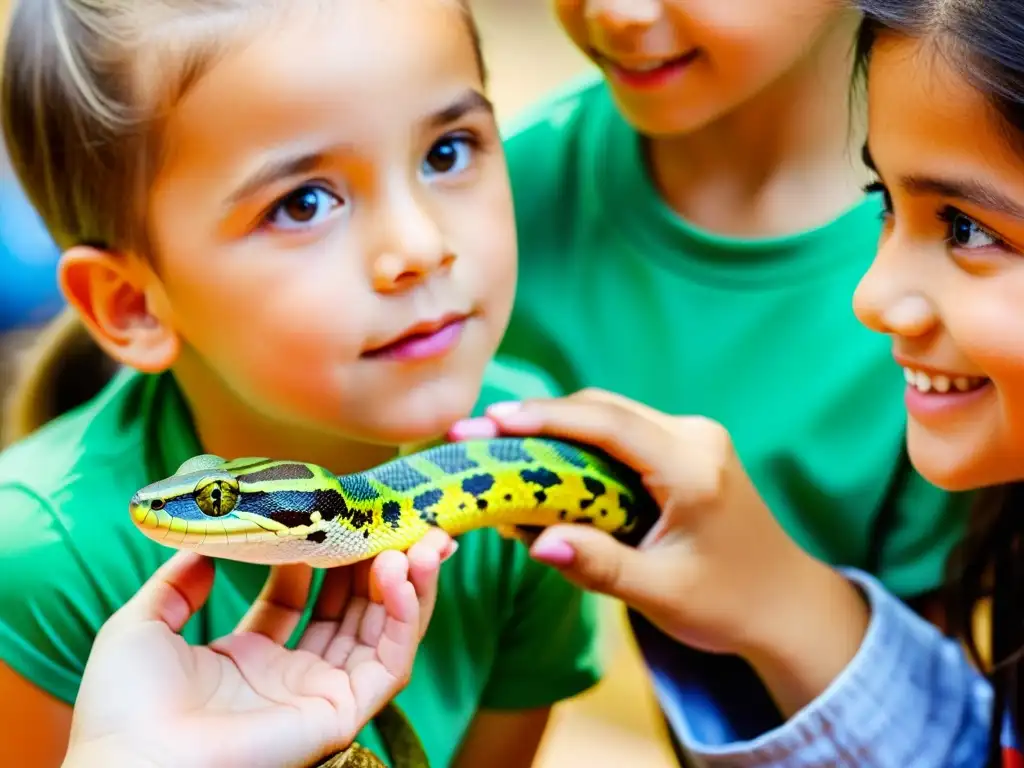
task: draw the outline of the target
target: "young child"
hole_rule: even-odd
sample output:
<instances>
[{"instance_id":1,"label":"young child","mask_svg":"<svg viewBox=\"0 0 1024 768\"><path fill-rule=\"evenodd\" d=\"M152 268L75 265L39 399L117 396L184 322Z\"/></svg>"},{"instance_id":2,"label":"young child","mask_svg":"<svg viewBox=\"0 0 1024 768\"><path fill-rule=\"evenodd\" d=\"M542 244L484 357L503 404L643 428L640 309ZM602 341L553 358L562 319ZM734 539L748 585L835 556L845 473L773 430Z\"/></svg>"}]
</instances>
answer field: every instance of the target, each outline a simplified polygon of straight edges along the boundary
<instances>
[{"instance_id":1,"label":"young child","mask_svg":"<svg viewBox=\"0 0 1024 768\"><path fill-rule=\"evenodd\" d=\"M679 643L741 656L755 673L731 679L712 693L731 704L716 712L700 707L701 691L668 662L653 667L674 731L709 766L840 766L969 768L1022 765L1022 650L1021 489L1024 478L1024 323L1020 309L1024 294L1024 10L1018 2L860 0L866 16L857 46L868 77L870 122L866 156L876 169L885 206L881 248L854 296L858 319L889 342L892 367L906 372L907 447L915 466L928 480L947 490L990 489L994 502L953 573L955 634L966 639L994 685L983 679L955 639L944 637L861 570L832 571L786 537L747 477L720 424L699 419L670 417L616 396L588 393L565 400L494 406L488 422L456 426L455 432L545 434L596 442L638 468L664 505L665 519L640 552L626 549L596 531L563 526L546 531L533 545L533 556L561 567L574 581L623 598ZM765 732L743 723L742 707L766 687L787 722ZM979 604L991 596L992 622L987 632L971 621Z\"/></svg>"},{"instance_id":2,"label":"young child","mask_svg":"<svg viewBox=\"0 0 1024 768\"><path fill-rule=\"evenodd\" d=\"M126 367L96 399L21 440L0 457L0 502L6 530L0 550L0 740L3 765L57 766L67 743L71 708L98 627L172 554L135 531L126 510L132 492L202 451L228 456L288 456L346 473L376 466L405 447L442 436L451 423L496 400L549 393L545 380L525 369L491 362L511 308L516 276L514 219L504 157L467 8L454 0L312 3L239 0L103 2L76 0L24 0L15 9L6 55L2 105L6 142L19 178L61 250L60 281L69 303L107 354ZM587 689L598 677L591 600L515 542L486 531L467 535L441 575L437 604L409 685L398 697L436 766L529 766L554 703ZM232 629L260 593L268 569L223 561L209 600L183 630L186 640L202 644ZM383 755L373 728L358 736L359 742Z\"/></svg>"}]
</instances>

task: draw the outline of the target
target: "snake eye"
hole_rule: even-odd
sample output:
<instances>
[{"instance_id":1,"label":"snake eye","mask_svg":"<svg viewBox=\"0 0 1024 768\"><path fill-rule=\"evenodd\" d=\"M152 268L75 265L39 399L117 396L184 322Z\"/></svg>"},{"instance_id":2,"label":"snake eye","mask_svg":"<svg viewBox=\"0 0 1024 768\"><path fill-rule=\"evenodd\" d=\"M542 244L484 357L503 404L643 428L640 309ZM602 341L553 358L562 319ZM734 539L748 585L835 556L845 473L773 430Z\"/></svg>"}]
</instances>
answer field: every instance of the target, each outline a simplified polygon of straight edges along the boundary
<instances>
[{"instance_id":1,"label":"snake eye","mask_svg":"<svg viewBox=\"0 0 1024 768\"><path fill-rule=\"evenodd\" d=\"M150 504L150 509L159 511L165 507L165 502L161 499L153 499Z\"/></svg>"},{"instance_id":2,"label":"snake eye","mask_svg":"<svg viewBox=\"0 0 1024 768\"><path fill-rule=\"evenodd\" d=\"M239 490L237 482L232 479L215 478L203 481L196 487L194 498L203 514L212 517L219 517L229 514L237 504Z\"/></svg>"}]
</instances>

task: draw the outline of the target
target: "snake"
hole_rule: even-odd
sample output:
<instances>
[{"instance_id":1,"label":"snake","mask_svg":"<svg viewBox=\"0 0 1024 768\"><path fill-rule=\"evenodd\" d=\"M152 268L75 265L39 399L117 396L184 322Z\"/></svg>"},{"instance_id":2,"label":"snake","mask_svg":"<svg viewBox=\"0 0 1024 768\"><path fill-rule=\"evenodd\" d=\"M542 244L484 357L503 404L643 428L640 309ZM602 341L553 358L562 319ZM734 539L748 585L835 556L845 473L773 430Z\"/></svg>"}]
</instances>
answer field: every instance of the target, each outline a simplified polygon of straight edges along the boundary
<instances>
[{"instance_id":1,"label":"snake","mask_svg":"<svg viewBox=\"0 0 1024 768\"><path fill-rule=\"evenodd\" d=\"M559 523L595 526L627 545L637 546L659 517L659 508L635 470L591 445L544 437L498 437L435 445L399 457L362 472L338 475L319 465L301 461L264 458L226 458L204 453L186 460L172 475L139 488L128 504L133 523L145 536L169 548L193 550L211 557L265 565L306 564L318 568L333 568L369 559L388 549L406 550L435 526L454 537L479 528L494 528L506 536L522 538ZM427 755L396 704L390 703L375 718L395 768L427 768ZM377 758L356 744L321 765L374 765Z\"/></svg>"}]
</instances>

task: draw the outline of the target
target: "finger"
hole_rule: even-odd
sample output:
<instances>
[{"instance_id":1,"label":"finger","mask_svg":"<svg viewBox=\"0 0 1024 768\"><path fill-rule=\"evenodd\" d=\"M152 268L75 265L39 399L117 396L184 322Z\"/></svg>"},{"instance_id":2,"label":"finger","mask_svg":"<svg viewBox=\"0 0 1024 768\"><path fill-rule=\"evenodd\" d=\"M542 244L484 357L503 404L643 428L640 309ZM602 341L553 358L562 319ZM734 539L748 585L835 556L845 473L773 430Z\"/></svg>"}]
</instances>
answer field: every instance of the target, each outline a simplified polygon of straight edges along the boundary
<instances>
[{"instance_id":1,"label":"finger","mask_svg":"<svg viewBox=\"0 0 1024 768\"><path fill-rule=\"evenodd\" d=\"M175 633L179 632L191 617L206 601L213 585L215 569L211 560L193 552L183 550L176 553L159 568L143 585L140 590L111 617L107 624L129 622L162 621Z\"/></svg>"},{"instance_id":2,"label":"finger","mask_svg":"<svg viewBox=\"0 0 1024 768\"><path fill-rule=\"evenodd\" d=\"M370 606L361 632L359 648L352 654L350 665L352 672L372 660L377 660L396 679L405 681L409 677L422 633L422 622L419 596L410 580L406 579L397 563L374 568L374 573L382 599L382 604ZM366 620L370 618L371 610L374 614L373 621L380 621L379 626L367 627Z\"/></svg>"},{"instance_id":3,"label":"finger","mask_svg":"<svg viewBox=\"0 0 1024 768\"><path fill-rule=\"evenodd\" d=\"M561 525L547 528L530 548L532 558L556 568L570 581L585 589L614 597L641 611L647 611L680 585L671 584L672 576L647 553L622 544L606 533L595 528L575 525Z\"/></svg>"},{"instance_id":4,"label":"finger","mask_svg":"<svg viewBox=\"0 0 1024 768\"><path fill-rule=\"evenodd\" d=\"M478 439L490 439L499 436L500 431L497 424L491 419L484 417L470 419L465 419L455 423L448 431L448 439L454 442Z\"/></svg>"},{"instance_id":5,"label":"finger","mask_svg":"<svg viewBox=\"0 0 1024 768\"><path fill-rule=\"evenodd\" d=\"M370 647L375 646L384 630L386 619L385 597L404 583L408 583L409 571L409 562L406 554L393 550L381 552L373 561L370 573L370 602L366 609L360 627L358 638L359 642Z\"/></svg>"},{"instance_id":6,"label":"finger","mask_svg":"<svg viewBox=\"0 0 1024 768\"><path fill-rule=\"evenodd\" d=\"M341 628L345 610L350 604L352 593L353 568L344 566L330 569L327 571L310 620L298 644L298 648L322 657L327 655L329 647Z\"/></svg>"},{"instance_id":7,"label":"finger","mask_svg":"<svg viewBox=\"0 0 1024 768\"><path fill-rule=\"evenodd\" d=\"M418 598L420 621L420 637L426 631L436 603L439 575L441 563L454 553L458 545L452 538L438 528L430 531L407 551L409 579Z\"/></svg>"},{"instance_id":8,"label":"finger","mask_svg":"<svg viewBox=\"0 0 1024 768\"><path fill-rule=\"evenodd\" d=\"M329 569L326 573L312 616L313 620L335 621L340 619L352 595L354 570L352 567L343 566Z\"/></svg>"},{"instance_id":9,"label":"finger","mask_svg":"<svg viewBox=\"0 0 1024 768\"><path fill-rule=\"evenodd\" d=\"M643 474L651 471L664 461L670 447L670 434L663 423L668 417L610 394L581 394L567 398L530 400L519 403L503 403L491 407L487 413L499 426L503 433L516 435L539 434L581 442L595 447Z\"/></svg>"},{"instance_id":10,"label":"finger","mask_svg":"<svg viewBox=\"0 0 1024 768\"><path fill-rule=\"evenodd\" d=\"M313 572L310 566L302 564L274 566L260 594L236 628L235 632L251 632L263 635L280 644L287 643L303 615L308 597Z\"/></svg>"}]
</instances>

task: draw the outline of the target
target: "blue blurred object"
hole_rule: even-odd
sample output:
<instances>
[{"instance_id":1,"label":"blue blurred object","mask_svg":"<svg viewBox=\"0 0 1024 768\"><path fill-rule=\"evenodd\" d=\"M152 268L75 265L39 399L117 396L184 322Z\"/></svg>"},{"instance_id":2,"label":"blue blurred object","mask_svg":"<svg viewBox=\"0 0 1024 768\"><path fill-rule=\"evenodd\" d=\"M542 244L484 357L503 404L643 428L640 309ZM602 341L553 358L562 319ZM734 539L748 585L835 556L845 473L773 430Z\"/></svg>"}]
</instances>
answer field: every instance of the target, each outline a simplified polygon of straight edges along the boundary
<instances>
[{"instance_id":1,"label":"blue blurred object","mask_svg":"<svg viewBox=\"0 0 1024 768\"><path fill-rule=\"evenodd\" d=\"M0 334L23 327L40 325L51 319L63 309L65 302L58 285L56 268L59 257L59 250L48 234L39 216L27 199L13 176L5 173L0 162Z\"/></svg>"}]
</instances>

